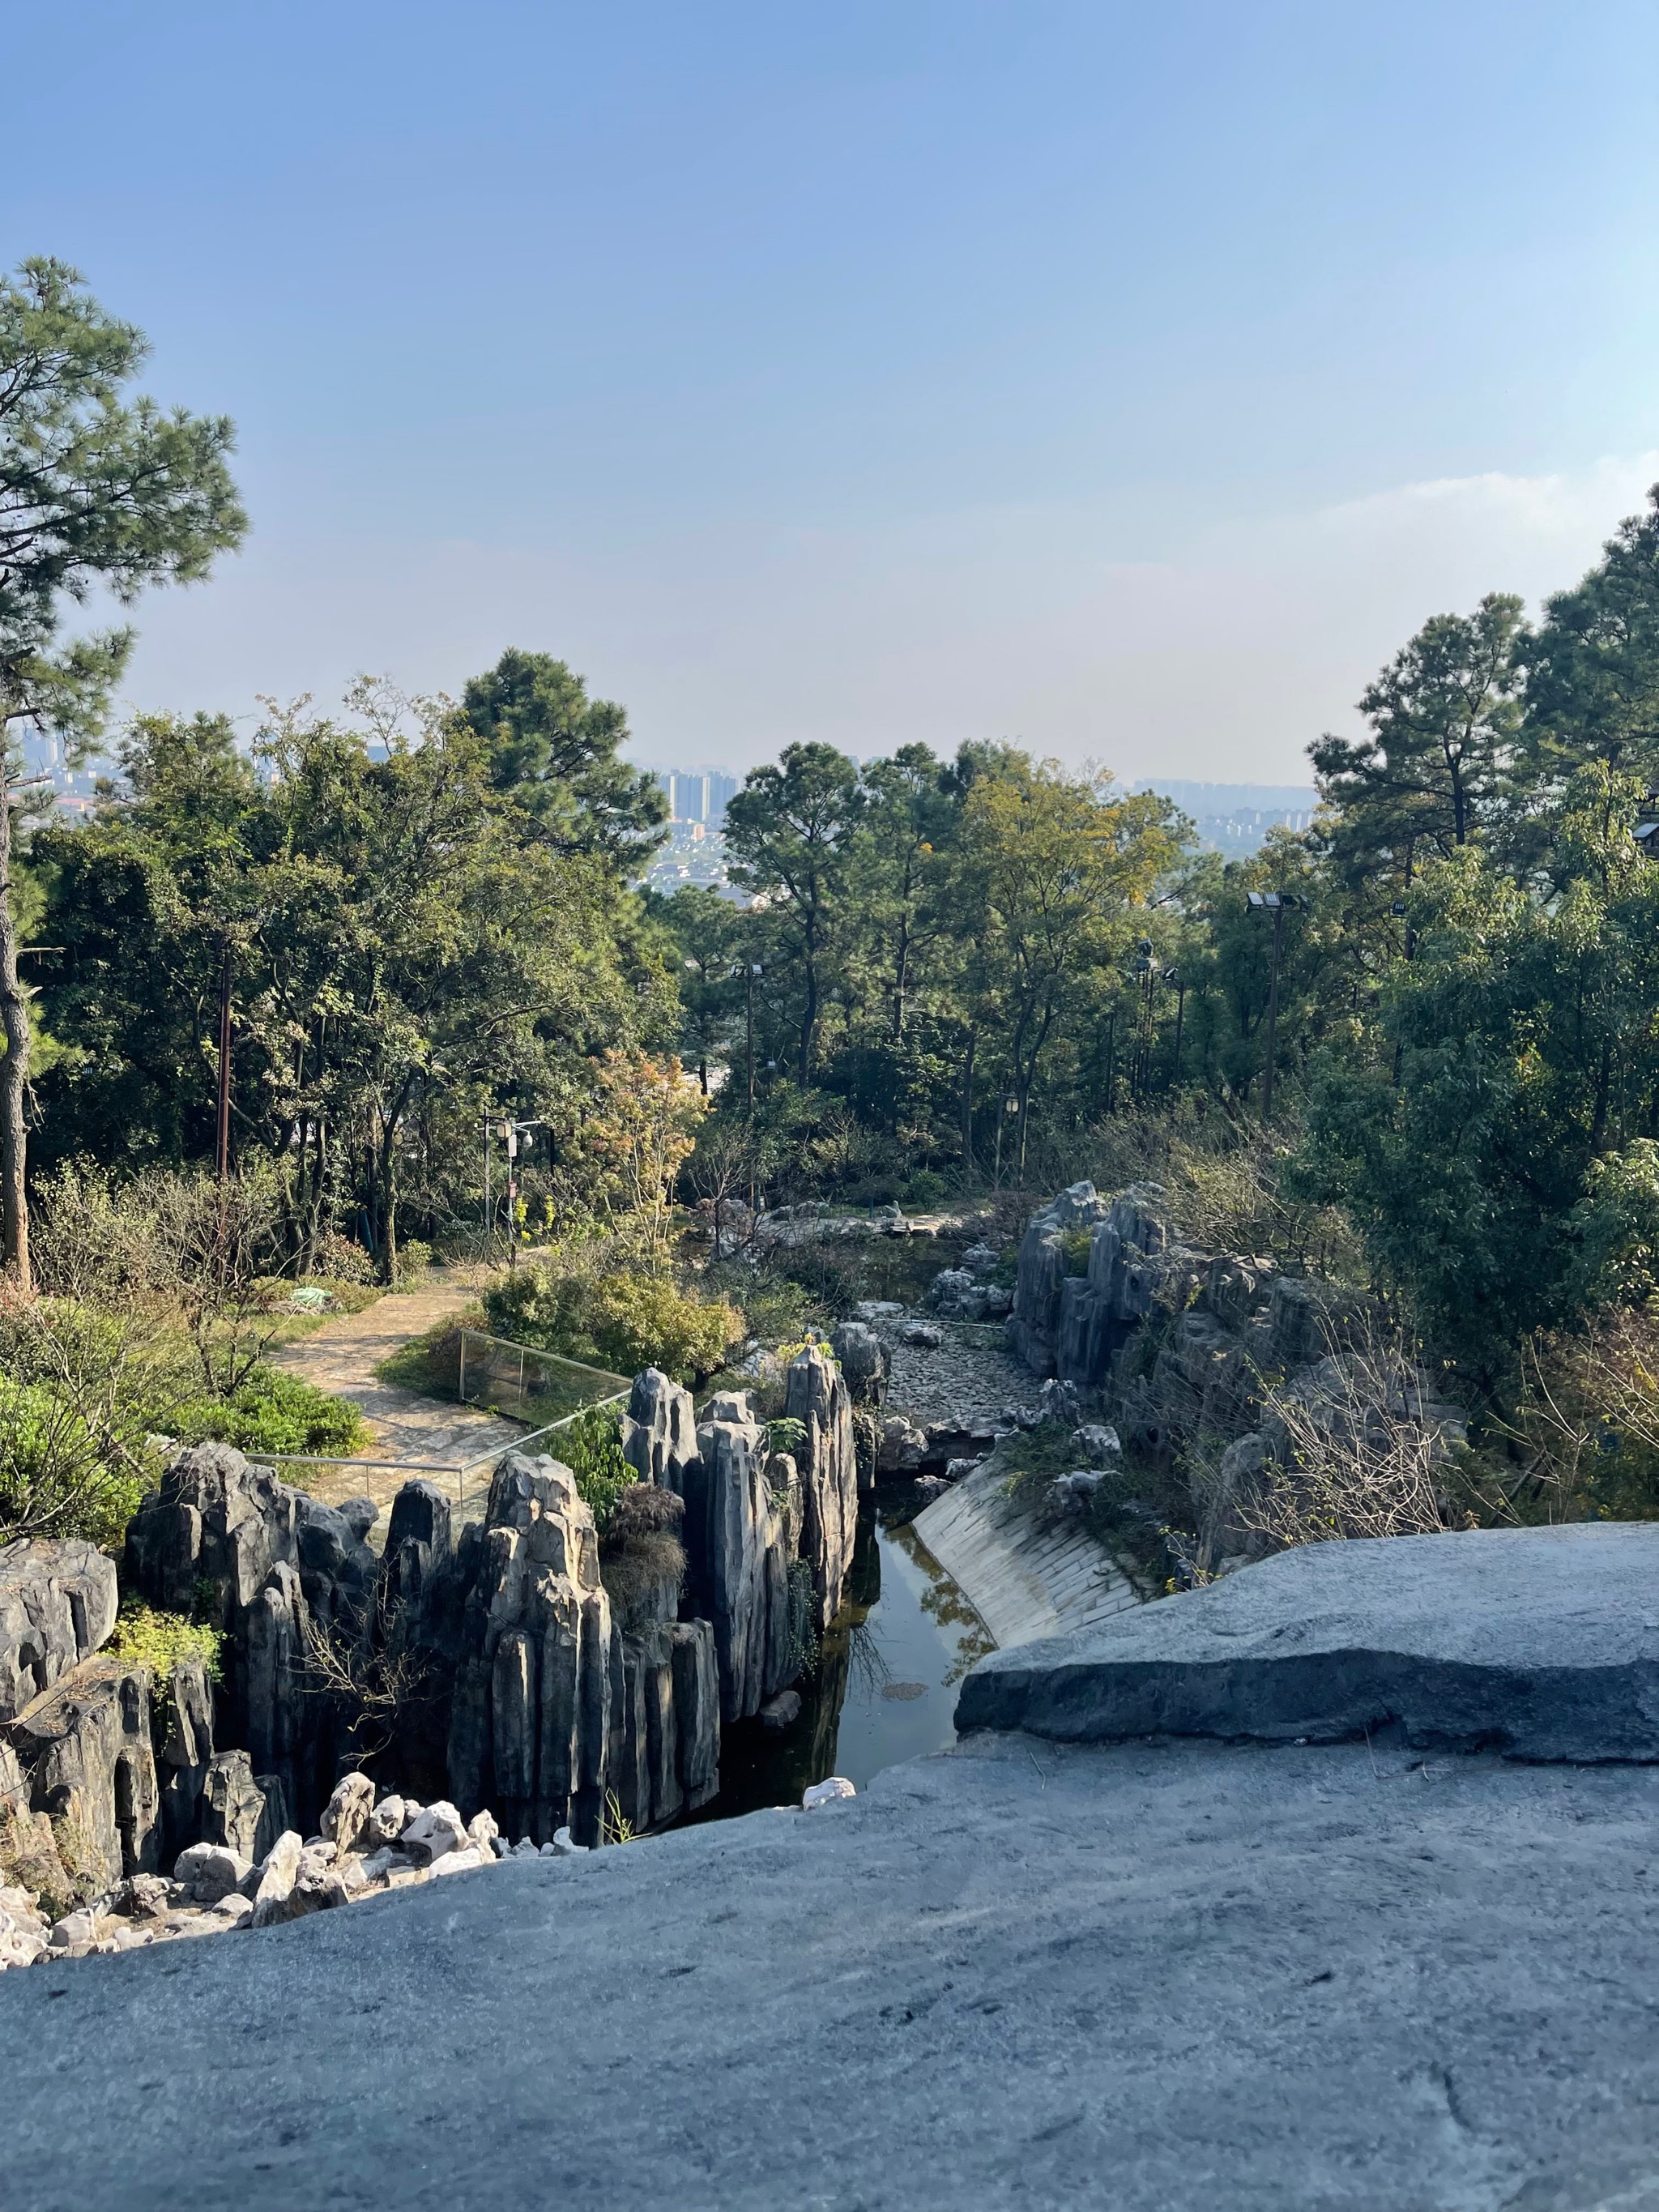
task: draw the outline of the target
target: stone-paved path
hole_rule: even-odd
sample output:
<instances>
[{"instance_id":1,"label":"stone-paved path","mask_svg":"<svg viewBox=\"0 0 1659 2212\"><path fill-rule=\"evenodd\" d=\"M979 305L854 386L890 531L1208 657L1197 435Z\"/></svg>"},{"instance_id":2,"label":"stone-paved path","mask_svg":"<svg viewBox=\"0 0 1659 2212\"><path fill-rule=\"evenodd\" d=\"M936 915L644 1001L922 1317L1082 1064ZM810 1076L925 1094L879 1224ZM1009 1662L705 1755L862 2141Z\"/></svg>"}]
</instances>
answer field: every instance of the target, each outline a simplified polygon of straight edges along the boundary
<instances>
[{"instance_id":1,"label":"stone-paved path","mask_svg":"<svg viewBox=\"0 0 1659 2212\"><path fill-rule=\"evenodd\" d=\"M526 1432L523 1425L380 1381L374 1370L404 1345L464 1310L477 1293L477 1271L459 1268L435 1270L419 1291L388 1295L359 1314L337 1316L312 1335L269 1353L270 1363L357 1406L371 1424L374 1440L359 1455L400 1463L396 1468L324 1468L306 1486L331 1504L367 1494L385 1510L416 1462L462 1462L484 1453L504 1451ZM445 1489L462 1510L483 1496L490 1469L485 1464L463 1479L451 1473L432 1473L427 1478ZM384 1534L384 1519L370 1536L374 1542Z\"/></svg>"},{"instance_id":2,"label":"stone-paved path","mask_svg":"<svg viewBox=\"0 0 1659 2212\"><path fill-rule=\"evenodd\" d=\"M1002 1323L939 1322L944 1340L936 1350L909 1346L902 1342L902 1329L914 1319L932 1319L923 1312L875 1323L889 1348L890 1363L887 1397L888 1411L905 1413L921 1422L974 1427L994 1421L1007 1407L1030 1405L1041 1388L1039 1380L1006 1349Z\"/></svg>"}]
</instances>

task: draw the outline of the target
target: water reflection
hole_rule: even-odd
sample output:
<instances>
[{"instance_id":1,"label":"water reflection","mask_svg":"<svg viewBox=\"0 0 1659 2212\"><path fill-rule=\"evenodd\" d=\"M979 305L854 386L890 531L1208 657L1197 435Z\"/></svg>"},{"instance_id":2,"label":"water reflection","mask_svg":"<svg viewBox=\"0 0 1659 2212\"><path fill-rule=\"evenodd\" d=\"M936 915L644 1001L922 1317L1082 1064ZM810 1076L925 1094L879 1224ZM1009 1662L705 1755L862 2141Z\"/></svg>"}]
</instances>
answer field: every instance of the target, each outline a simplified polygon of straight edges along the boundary
<instances>
[{"instance_id":1,"label":"water reflection","mask_svg":"<svg viewBox=\"0 0 1659 2212\"><path fill-rule=\"evenodd\" d=\"M799 1684L803 1710L789 1729L775 1734L751 1722L726 1729L721 1746L721 1791L701 1818L730 1817L766 1806L797 1802L805 1788L833 1773L843 1774L860 1788L884 1768L952 1743L956 1686L975 1661L995 1647L975 1611L909 1526L917 1503L912 1485L883 1486L861 1519L846 1606L823 1640L816 1673Z\"/></svg>"}]
</instances>

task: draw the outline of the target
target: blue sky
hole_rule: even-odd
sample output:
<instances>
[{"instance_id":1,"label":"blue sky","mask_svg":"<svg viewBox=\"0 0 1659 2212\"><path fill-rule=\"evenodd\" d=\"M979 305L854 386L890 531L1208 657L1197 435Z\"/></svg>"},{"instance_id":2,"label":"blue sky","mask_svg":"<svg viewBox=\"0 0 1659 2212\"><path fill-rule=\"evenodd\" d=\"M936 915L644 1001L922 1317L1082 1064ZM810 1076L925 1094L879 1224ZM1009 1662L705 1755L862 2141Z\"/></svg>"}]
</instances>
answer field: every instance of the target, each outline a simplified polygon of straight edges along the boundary
<instances>
[{"instance_id":1,"label":"blue sky","mask_svg":"<svg viewBox=\"0 0 1659 2212\"><path fill-rule=\"evenodd\" d=\"M252 713L256 693L335 695L359 668L451 690L510 643L556 651L629 708L641 758L748 764L793 737L825 737L867 755L906 739L1004 736L1124 773L1283 780L1417 622L1493 587L1538 593L1575 577L1659 469L1659 15L1649 0L1296 5L884 0L884 5L432 5L419 0L57 3L7 20L9 115L0 249L60 253L153 337L157 396L235 416L253 536L210 585L144 602L133 702Z\"/></svg>"}]
</instances>

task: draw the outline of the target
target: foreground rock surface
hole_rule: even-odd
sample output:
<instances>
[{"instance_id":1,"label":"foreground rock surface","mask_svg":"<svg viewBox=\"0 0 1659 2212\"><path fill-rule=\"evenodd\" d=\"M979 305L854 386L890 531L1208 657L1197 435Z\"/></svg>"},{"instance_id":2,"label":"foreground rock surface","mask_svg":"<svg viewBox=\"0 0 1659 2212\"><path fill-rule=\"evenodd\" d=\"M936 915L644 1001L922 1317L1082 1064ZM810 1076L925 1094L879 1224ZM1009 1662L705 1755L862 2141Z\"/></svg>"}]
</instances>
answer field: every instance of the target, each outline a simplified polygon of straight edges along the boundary
<instances>
[{"instance_id":1,"label":"foreground rock surface","mask_svg":"<svg viewBox=\"0 0 1659 2212\"><path fill-rule=\"evenodd\" d=\"M1070 1741L1103 1741L1162 1734L1284 1741L1346 1741L1397 1724L1408 1745L1549 1760L1659 1760L1659 1524L1597 1524L1310 1545L1243 1569L1218 1583L1127 1613L1094 1628L991 1655L963 1685L957 1727L1017 1729Z\"/></svg>"},{"instance_id":2,"label":"foreground rock surface","mask_svg":"<svg viewBox=\"0 0 1659 2212\"><path fill-rule=\"evenodd\" d=\"M1659 1884L1650 1880L1659 1771L1413 1757L1358 1746L1072 1747L998 1736L885 1773L853 1802L708 1826L588 1856L509 1861L485 1880L439 1882L228 1943L184 1944L0 1977L0 2047L31 2054L8 2088L7 2179L34 2212L77 2212L118 2191L131 2211L382 2200L392 2175L405 2202L447 2206L952 2208L1111 2205L1125 2212L1426 2212L1637 2205L1659 2163L1659 2064L1650 2002L1659 1969ZM142 2033L165 2065L111 2067L110 2038ZM410 2033L420 1993L442 1993L432 2033Z\"/></svg>"}]
</instances>

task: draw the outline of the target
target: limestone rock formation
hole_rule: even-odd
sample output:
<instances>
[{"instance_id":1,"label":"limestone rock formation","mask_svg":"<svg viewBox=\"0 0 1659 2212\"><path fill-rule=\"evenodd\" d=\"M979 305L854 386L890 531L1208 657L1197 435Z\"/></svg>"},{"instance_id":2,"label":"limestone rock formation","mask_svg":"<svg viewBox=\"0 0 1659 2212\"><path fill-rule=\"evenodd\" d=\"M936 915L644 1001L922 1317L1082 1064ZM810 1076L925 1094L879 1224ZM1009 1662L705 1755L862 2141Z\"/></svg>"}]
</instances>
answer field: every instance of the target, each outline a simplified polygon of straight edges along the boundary
<instances>
[{"instance_id":1,"label":"limestone rock formation","mask_svg":"<svg viewBox=\"0 0 1659 2212\"><path fill-rule=\"evenodd\" d=\"M292 1814L313 1820L327 1797L343 1746L342 1718L307 1680L307 1624L347 1644L369 1633L378 1564L357 1531L361 1522L292 1489L228 1444L205 1444L181 1452L128 1526L124 1579L127 1587L158 1607L201 1616L203 1589L211 1590L207 1614L227 1636L221 1735L248 1753L253 1774L276 1776Z\"/></svg>"},{"instance_id":2,"label":"limestone rock formation","mask_svg":"<svg viewBox=\"0 0 1659 2212\"><path fill-rule=\"evenodd\" d=\"M170 1859L200 1833L204 1792L215 1758L213 1690L204 1660L189 1656L174 1666L167 1702L167 1727L159 1755L164 1854Z\"/></svg>"},{"instance_id":3,"label":"limestone rock formation","mask_svg":"<svg viewBox=\"0 0 1659 2212\"><path fill-rule=\"evenodd\" d=\"M161 1857L160 1796L151 1739L150 1680L148 1669L106 1656L85 1661L10 1724L7 1734L27 1788L29 1809L51 1817L64 1865L103 1888L128 1875L155 1870Z\"/></svg>"},{"instance_id":4,"label":"limestone rock formation","mask_svg":"<svg viewBox=\"0 0 1659 2212\"><path fill-rule=\"evenodd\" d=\"M689 1473L685 1537L695 1601L711 1623L719 1674L722 1717L728 1722L752 1716L764 1699L792 1677L787 1571L793 1552L788 1492L774 1490L766 1436L742 1393L711 1400L710 1416L697 1430L698 1458ZM850 1406L848 1409L848 1448L851 1449Z\"/></svg>"},{"instance_id":5,"label":"limestone rock formation","mask_svg":"<svg viewBox=\"0 0 1659 2212\"><path fill-rule=\"evenodd\" d=\"M884 1400L890 1361L887 1348L874 1328L860 1321L842 1322L832 1334L831 1347L854 1403L878 1406Z\"/></svg>"},{"instance_id":6,"label":"limestone rock formation","mask_svg":"<svg viewBox=\"0 0 1659 2212\"><path fill-rule=\"evenodd\" d=\"M635 1379L622 1429L622 1447L624 1456L643 1480L684 1495L684 1469L697 1455L696 1425L690 1394L657 1369L647 1369Z\"/></svg>"},{"instance_id":7,"label":"limestone rock formation","mask_svg":"<svg viewBox=\"0 0 1659 2212\"><path fill-rule=\"evenodd\" d=\"M568 1468L553 1459L512 1453L496 1466L477 1553L477 1571L465 1598L448 1739L448 1768L456 1802L467 1815L489 1804L510 1829L546 1840L567 1824L583 1840L597 1841L602 1818L612 1693L611 1627L608 1600L599 1580L596 1528Z\"/></svg>"},{"instance_id":8,"label":"limestone rock formation","mask_svg":"<svg viewBox=\"0 0 1659 2212\"><path fill-rule=\"evenodd\" d=\"M76 1539L54 1540L24 1540L0 1547L0 1723L8 1721L102 1646L114 1627L118 1602L116 1567L93 1544Z\"/></svg>"},{"instance_id":9,"label":"limestone rock formation","mask_svg":"<svg viewBox=\"0 0 1659 2212\"><path fill-rule=\"evenodd\" d=\"M839 1611L846 1594L856 1539L860 1476L854 1441L851 1399L836 1366L810 1346L790 1364L785 1413L805 1425L805 1437L795 1455L801 1477L803 1514L799 1553L811 1569L819 1628L828 1627Z\"/></svg>"}]
</instances>

